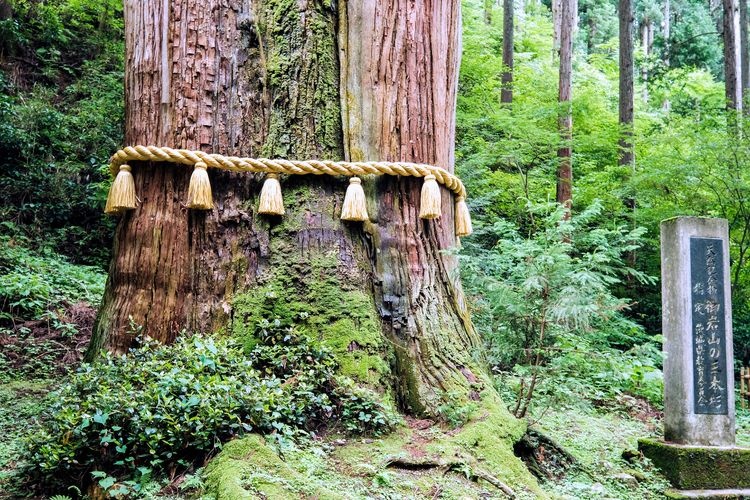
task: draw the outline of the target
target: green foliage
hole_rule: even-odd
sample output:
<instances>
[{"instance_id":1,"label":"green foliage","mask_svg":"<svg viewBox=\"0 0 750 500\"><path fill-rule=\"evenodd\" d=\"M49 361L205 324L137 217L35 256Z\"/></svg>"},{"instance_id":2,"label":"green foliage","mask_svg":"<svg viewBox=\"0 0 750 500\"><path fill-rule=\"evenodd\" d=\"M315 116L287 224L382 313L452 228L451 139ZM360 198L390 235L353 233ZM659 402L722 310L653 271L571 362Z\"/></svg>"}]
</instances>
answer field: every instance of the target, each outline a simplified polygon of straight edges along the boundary
<instances>
[{"instance_id":1,"label":"green foliage","mask_svg":"<svg viewBox=\"0 0 750 500\"><path fill-rule=\"evenodd\" d=\"M670 40L666 41L661 38L656 38L657 47L669 55L670 63L675 67L694 67L707 70L717 77L723 75L723 57L721 37L717 29L717 21L712 14L709 5L696 0L680 0L672 4L678 21L672 25Z\"/></svg>"},{"instance_id":2,"label":"green foliage","mask_svg":"<svg viewBox=\"0 0 750 500\"><path fill-rule=\"evenodd\" d=\"M24 445L22 437L29 427L31 422L34 422L47 404L46 395L49 390L48 382L15 381L17 382L0 383L0 434L3 438L0 442L0 491L5 493L12 498L22 497L24 489L14 489L10 479L12 475L14 466L23 453Z\"/></svg>"},{"instance_id":3,"label":"green foliage","mask_svg":"<svg viewBox=\"0 0 750 500\"><path fill-rule=\"evenodd\" d=\"M628 300L614 296L613 289L627 279L647 284L654 280L626 265L624 257L638 248L644 231L606 224L601 220L602 206L596 203L567 220L561 205L551 204L530 207L528 218L533 221L524 234L510 222L497 221L491 226L477 225L476 242L466 244L462 270L468 290L477 297L475 318L489 348L489 358L498 372L512 372L515 383L507 384L514 390L514 414L524 417L535 393L547 401L550 397L565 400L570 396L588 394L591 399L611 397L622 391L629 391L658 401L661 396L659 358L643 347L650 345L642 328L623 315L629 304Z\"/></svg>"},{"instance_id":4,"label":"green foliage","mask_svg":"<svg viewBox=\"0 0 750 500\"><path fill-rule=\"evenodd\" d=\"M139 492L155 476L168 470L185 469L202 460L227 440L250 431L293 436L301 432L312 432L322 427L333 428L340 424L344 430L359 434L377 434L388 429L393 422L383 408L362 392L350 390L349 383L335 376L336 363L330 352L277 322L263 322L257 333L258 342L248 355L233 340L181 335L173 346L161 346L142 338L143 345L126 356L106 355L95 365L84 365L55 395L41 427L31 434L27 458L30 477L47 485L55 485L63 478L78 477L84 483L95 478L102 487Z\"/></svg>"},{"instance_id":5,"label":"green foliage","mask_svg":"<svg viewBox=\"0 0 750 500\"><path fill-rule=\"evenodd\" d=\"M104 52L111 51L121 45L123 30L123 4L115 0L54 0L43 2L31 0L9 0L12 15L0 25L0 32L8 35L2 38L5 53L21 55L39 67L40 75L52 81L58 78L77 74L80 70L80 63L97 57Z\"/></svg>"},{"instance_id":6,"label":"green foliage","mask_svg":"<svg viewBox=\"0 0 750 500\"><path fill-rule=\"evenodd\" d=\"M606 16L617 2L609 0L592 0L580 4L580 28L574 56L573 87L573 122L574 214L600 199L600 213L594 223L606 228L644 226L638 250L628 251L629 266L642 275L659 275L659 222L678 215L720 216L729 220L736 353L746 361L750 360L750 315L747 274L750 219L746 208L750 140L745 133L736 134L728 124L723 84L715 77L721 73L721 43L707 6L690 0L672 1L671 40L663 40L658 24L663 14L658 2L643 0L635 3L636 30L649 19L656 26L655 52L648 58L636 60L635 127L636 167L618 165L617 86L618 73L616 28ZM480 2L464 1L464 50L459 84L456 167L468 187L473 218L486 229L461 242L470 258L496 247L497 234L511 223L524 236L538 234L538 216L526 209L554 198L557 161L557 68L552 59L550 14L546 8L527 7L517 26L515 37L514 99L511 106L499 105L501 24L484 22ZM604 377L611 379L615 365L629 376L614 384L617 389L642 391L651 401L658 401L658 357L649 355L659 343L653 334L661 330L661 300L658 282L629 279L605 285L610 298L617 300L633 299L615 316L617 327L603 327L596 313L584 347L606 355L600 364ZM524 365L517 356L526 334L500 314L492 322L488 311L505 307L500 296L477 282L469 287L481 297L475 319L490 343L492 360L505 370ZM559 325L557 336L576 333L577 324ZM604 306L591 294L587 307L598 308ZM509 242L508 256L517 250L517 242ZM648 69L648 81L642 81L642 69ZM557 256L565 249L549 247ZM746 121L737 127L746 130L750 124ZM467 281L476 278L466 271ZM566 286L563 279L554 286Z\"/></svg>"},{"instance_id":7,"label":"green foliage","mask_svg":"<svg viewBox=\"0 0 750 500\"><path fill-rule=\"evenodd\" d=\"M627 308L628 302L613 295L611 290L627 275L645 282L649 279L626 265L622 259L625 254L638 248L643 229L631 230L616 226L608 228L599 219L602 209L597 203L566 221L563 208L555 203L530 208L529 215L536 224L525 237L512 223L497 220L491 227L478 227L476 240L484 244L466 243L467 255L463 258L465 281L470 289L478 293L486 315L480 320L493 326L485 335L491 346L490 355L495 364L507 366L520 362L530 348L542 348L553 344L560 334L572 332L584 333L598 331L603 343L630 345L641 335L639 327L622 316L621 312Z\"/></svg>"},{"instance_id":8,"label":"green foliage","mask_svg":"<svg viewBox=\"0 0 750 500\"><path fill-rule=\"evenodd\" d=\"M123 43L122 4L111 0L57 0L49 2L12 0L12 18L0 23L0 32L10 31L10 37L3 38L4 53L13 55L24 64L3 65L13 78L0 71L0 187L4 194L0 207L0 219L15 221L15 229L30 237L34 246L49 248L67 255L75 261L104 267L109 257L109 244L114 224L100 213L109 180L104 165L111 154L122 143L123 101Z\"/></svg>"},{"instance_id":9,"label":"green foliage","mask_svg":"<svg viewBox=\"0 0 750 500\"><path fill-rule=\"evenodd\" d=\"M41 256L28 250L23 244L27 242L22 239L14 239L0 235L0 320L11 320L15 318L34 319L57 319L57 311L66 304L81 302L98 305L104 290L105 275L96 268L71 264L63 258L50 254ZM4 227L13 227L6 222Z\"/></svg>"},{"instance_id":10,"label":"green foliage","mask_svg":"<svg viewBox=\"0 0 750 500\"><path fill-rule=\"evenodd\" d=\"M0 351L0 381L52 378L74 368L71 363L82 355L87 336L103 293L106 277L98 268L72 264L62 257L51 252L36 253L27 248L29 241L23 237L11 238L0 234L0 343L3 347ZM1 225L10 230L15 229L13 224L6 222Z\"/></svg>"},{"instance_id":11,"label":"green foliage","mask_svg":"<svg viewBox=\"0 0 750 500\"><path fill-rule=\"evenodd\" d=\"M438 407L438 411L451 428L457 428L468 422L471 417L479 406L476 402L468 401L462 394L454 393L445 394L445 403Z\"/></svg>"}]
</instances>

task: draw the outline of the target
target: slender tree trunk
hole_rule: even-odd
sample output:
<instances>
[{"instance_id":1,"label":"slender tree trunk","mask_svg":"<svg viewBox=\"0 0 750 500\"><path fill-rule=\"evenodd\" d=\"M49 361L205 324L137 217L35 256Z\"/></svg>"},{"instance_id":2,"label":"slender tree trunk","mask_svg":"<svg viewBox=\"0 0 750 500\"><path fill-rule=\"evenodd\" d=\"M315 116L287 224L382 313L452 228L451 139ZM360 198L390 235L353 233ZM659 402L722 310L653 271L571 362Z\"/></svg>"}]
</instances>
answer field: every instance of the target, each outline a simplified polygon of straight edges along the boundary
<instances>
[{"instance_id":1,"label":"slender tree trunk","mask_svg":"<svg viewBox=\"0 0 750 500\"><path fill-rule=\"evenodd\" d=\"M8 0L0 0L0 20L6 20L11 18L13 13L11 5Z\"/></svg>"},{"instance_id":2,"label":"slender tree trunk","mask_svg":"<svg viewBox=\"0 0 750 500\"><path fill-rule=\"evenodd\" d=\"M483 11L485 24L490 25L492 24L492 11L495 1L496 0L484 0L483 7Z\"/></svg>"},{"instance_id":3,"label":"slender tree trunk","mask_svg":"<svg viewBox=\"0 0 750 500\"><path fill-rule=\"evenodd\" d=\"M669 68L671 64L670 61L671 39L671 0L664 0L662 34L664 42L663 61L665 67ZM671 107L671 104L669 100L665 99L662 104L662 109L665 111L669 111Z\"/></svg>"},{"instance_id":4,"label":"slender tree trunk","mask_svg":"<svg viewBox=\"0 0 750 500\"><path fill-rule=\"evenodd\" d=\"M594 41L598 33L598 29L595 18L591 15L588 19L588 35L586 38L586 48L587 54L592 54L594 50Z\"/></svg>"},{"instance_id":5,"label":"slender tree trunk","mask_svg":"<svg viewBox=\"0 0 750 500\"><path fill-rule=\"evenodd\" d=\"M644 61L641 72L642 79L644 84L643 89L643 95L644 101L648 101L648 73L649 57L651 54L653 46L654 26L651 19L645 18L641 24L641 43L644 57ZM632 37L632 28L631 31L631 39Z\"/></svg>"},{"instance_id":6,"label":"slender tree trunk","mask_svg":"<svg viewBox=\"0 0 750 500\"><path fill-rule=\"evenodd\" d=\"M575 14L573 10L574 6L574 0L561 0L560 64L559 69L559 98L560 108L559 127L561 138L561 145L558 150L559 165L557 175L557 181L556 200L567 208L568 217L572 202L572 184L573 180L572 157L572 108L571 104L572 90L572 42Z\"/></svg>"},{"instance_id":7,"label":"slender tree trunk","mask_svg":"<svg viewBox=\"0 0 750 500\"><path fill-rule=\"evenodd\" d=\"M725 95L728 109L737 111L741 110L742 100L741 93L742 89L741 78L740 53L739 40L739 24L736 0L723 0L723 13L722 22L724 49Z\"/></svg>"},{"instance_id":8,"label":"slender tree trunk","mask_svg":"<svg viewBox=\"0 0 750 500\"><path fill-rule=\"evenodd\" d=\"M671 0L664 0L662 30L662 35L664 42L664 46L663 61L666 67L670 67L670 62L669 55L671 36Z\"/></svg>"},{"instance_id":9,"label":"slender tree trunk","mask_svg":"<svg viewBox=\"0 0 750 500\"><path fill-rule=\"evenodd\" d=\"M378 370L362 369L371 384L392 394L405 412L435 416L447 393L475 397L484 373L471 356L480 348L456 274L457 260L443 251L454 246L452 197L443 189L443 218L427 221L417 218L421 183L418 179L390 177L364 179L371 221L361 224L342 223L339 218L346 180L327 176L282 178L287 214L279 218L259 216L255 210L261 180L256 176L210 171L216 208L208 212L188 211L183 204L191 171L180 166L132 162L141 207L119 220L107 287L88 357L102 349L122 353L134 342L130 322L155 339L169 343L184 331L243 333L260 313L293 315L301 326L359 364L370 358ZM452 171L458 62L460 55L460 3L442 0L427 3L379 0L330 4L325 2L266 0L126 0L126 143L162 145L244 156L431 162Z\"/></svg>"},{"instance_id":10,"label":"slender tree trunk","mask_svg":"<svg viewBox=\"0 0 750 500\"><path fill-rule=\"evenodd\" d=\"M619 165L634 165L634 157L632 140L633 136L634 104L634 64L633 29L634 21L632 0L619 0L619 120L620 134L619 149ZM644 40L646 47L648 41Z\"/></svg>"},{"instance_id":11,"label":"slender tree trunk","mask_svg":"<svg viewBox=\"0 0 750 500\"><path fill-rule=\"evenodd\" d=\"M561 44L561 32L563 20L562 19L562 3L566 0L551 0L551 6L553 25L553 60L558 58L560 54Z\"/></svg>"},{"instance_id":12,"label":"slender tree trunk","mask_svg":"<svg viewBox=\"0 0 750 500\"><path fill-rule=\"evenodd\" d=\"M740 54L740 68L742 87L741 95L742 97L742 108L746 114L750 112L749 100L750 96L750 57L748 45L748 20L747 0L739 0L739 17L740 27L739 32Z\"/></svg>"},{"instance_id":13,"label":"slender tree trunk","mask_svg":"<svg viewBox=\"0 0 750 500\"><path fill-rule=\"evenodd\" d=\"M501 96L501 103L507 104L511 104L513 99L513 77L514 55L514 0L503 0L503 47L502 58L503 66Z\"/></svg>"},{"instance_id":14,"label":"slender tree trunk","mask_svg":"<svg viewBox=\"0 0 750 500\"><path fill-rule=\"evenodd\" d=\"M633 141L634 133L634 17L632 0L619 0L618 10L619 18L619 127L620 131L619 148L619 165L630 167L631 174L635 174L635 161ZM631 192L623 201L626 208L630 210L633 227L636 228L636 202L635 193ZM648 56L650 48L649 32L652 24L649 20L642 25L642 40L644 55ZM630 251L627 258L630 265L634 267L636 262L636 251ZM647 71L644 64L643 74L644 82L644 88L646 87ZM636 283L628 278L627 284L630 288ZM644 98L647 99L647 90L644 90Z\"/></svg>"},{"instance_id":15,"label":"slender tree trunk","mask_svg":"<svg viewBox=\"0 0 750 500\"><path fill-rule=\"evenodd\" d=\"M13 15L12 7L8 0L0 0L0 21L11 19ZM10 43L3 43L4 41L0 40L0 63L2 63L6 55L5 52L6 48L12 50L12 47L8 46Z\"/></svg>"}]
</instances>

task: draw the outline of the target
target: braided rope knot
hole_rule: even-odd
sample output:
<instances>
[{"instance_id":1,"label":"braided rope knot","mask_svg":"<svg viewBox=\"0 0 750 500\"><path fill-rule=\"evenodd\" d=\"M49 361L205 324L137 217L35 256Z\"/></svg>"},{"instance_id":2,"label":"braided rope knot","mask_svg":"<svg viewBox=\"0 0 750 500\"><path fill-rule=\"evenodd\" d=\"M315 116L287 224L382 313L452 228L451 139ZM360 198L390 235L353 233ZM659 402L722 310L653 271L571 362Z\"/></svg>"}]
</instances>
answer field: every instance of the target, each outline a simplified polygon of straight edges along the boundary
<instances>
[{"instance_id":1,"label":"braided rope knot","mask_svg":"<svg viewBox=\"0 0 750 500\"><path fill-rule=\"evenodd\" d=\"M467 194L464 185L458 177L444 169L433 165L402 162L351 162L324 160L294 160L236 157L194 150L174 149L166 147L137 145L126 147L116 152L110 159L110 170L115 179L107 201L106 213L117 214L136 208L133 180L128 169L120 169L130 161L166 162L192 166L196 169L191 179L188 207L207 210L213 208L210 187L205 171L207 167L236 172L269 173L261 193L261 213L273 215L284 214L280 188L276 174L348 176L354 178L365 175L387 175L420 177L427 178L422 193L422 204L430 208L421 210L420 216L424 218L434 218L439 216L439 190L433 183L440 183L456 195L456 235L465 236L471 233L471 224L465 202ZM363 195L357 190L348 190L343 209L352 208L355 213L348 213L348 220L367 220ZM355 193L357 209L346 205L350 191Z\"/></svg>"}]
</instances>

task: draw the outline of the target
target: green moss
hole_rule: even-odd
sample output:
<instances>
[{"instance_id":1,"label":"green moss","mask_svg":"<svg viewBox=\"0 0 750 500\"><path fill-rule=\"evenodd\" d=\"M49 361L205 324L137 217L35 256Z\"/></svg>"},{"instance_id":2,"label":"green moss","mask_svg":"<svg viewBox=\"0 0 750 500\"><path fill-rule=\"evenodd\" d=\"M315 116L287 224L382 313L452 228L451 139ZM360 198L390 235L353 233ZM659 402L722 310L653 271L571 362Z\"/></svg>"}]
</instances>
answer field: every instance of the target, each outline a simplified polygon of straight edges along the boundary
<instances>
[{"instance_id":1,"label":"green moss","mask_svg":"<svg viewBox=\"0 0 750 500\"><path fill-rule=\"evenodd\" d=\"M389 386L386 380L391 372L387 346L382 336L380 325L372 298L360 289L348 289L338 275L337 255L321 255L303 258L295 258L293 253L286 253L284 260L280 259L272 266L273 274L267 278L267 282L258 286L250 292L236 295L233 302L234 315L231 330L233 335L239 338L249 350L255 345L254 333L259 322L264 319L278 319L284 324L294 324L303 332L330 348L335 354L340 366L340 373L373 388L381 388Z\"/></svg>"},{"instance_id":2,"label":"green moss","mask_svg":"<svg viewBox=\"0 0 750 500\"><path fill-rule=\"evenodd\" d=\"M259 436L253 436L230 443L206 469L208 492L223 498L248 498L249 493L263 494L270 498L295 498L302 497L336 498L334 491L353 499L380 498L429 498L442 491L441 498L493 498L499 496L497 487L480 478L492 475L512 487L519 498L547 498L520 460L513 455L511 443L523 434L525 425L509 416L497 400L487 396L471 422L457 432L438 425L422 428L400 427L390 434L374 440L366 439L337 440L334 435L329 443L316 442L284 450L283 459L279 458Z\"/></svg>"},{"instance_id":3,"label":"green moss","mask_svg":"<svg viewBox=\"0 0 750 500\"><path fill-rule=\"evenodd\" d=\"M459 430L447 432L436 426L425 432L421 432L416 440L414 431L404 428L385 437L366 444L353 444L337 449L335 455L338 460L347 464L353 474L362 475L382 470L382 465L397 458L414 459L415 442L423 442L417 454L431 460L449 463L464 462L468 471L481 471L496 477L510 486L519 494L543 499L546 495L520 459L513 454L513 444L522 437L526 429L525 422L512 418L498 398L488 391L470 423ZM428 481L431 486L435 484L434 476Z\"/></svg>"},{"instance_id":4,"label":"green moss","mask_svg":"<svg viewBox=\"0 0 750 500\"><path fill-rule=\"evenodd\" d=\"M677 488L690 490L697 489L717 489L750 488L750 448L728 448L673 445L652 439L640 439L638 443L639 450L663 471L668 480Z\"/></svg>"},{"instance_id":5,"label":"green moss","mask_svg":"<svg viewBox=\"0 0 750 500\"><path fill-rule=\"evenodd\" d=\"M339 94L339 71L336 41L337 23L336 10L326 6L326 2L311 4L302 15L296 0L267 0L259 17L260 30L266 43L265 65L268 90L273 97L268 132L263 148L263 154L269 157L311 157L343 158L343 151Z\"/></svg>"},{"instance_id":6,"label":"green moss","mask_svg":"<svg viewBox=\"0 0 750 500\"><path fill-rule=\"evenodd\" d=\"M269 447L261 436L251 435L226 444L220 454L210 462L205 471L206 490L218 500L231 500L254 499L261 495L265 498L278 499L299 497L303 495L327 498L341 498L334 493L310 484L304 477L290 467Z\"/></svg>"},{"instance_id":7,"label":"green moss","mask_svg":"<svg viewBox=\"0 0 750 500\"><path fill-rule=\"evenodd\" d=\"M456 433L431 445L426 449L444 456L450 456L458 453L471 456L476 462L476 466L506 483L515 490L539 497L546 497L537 482L520 459L513 454L513 444L520 440L526 430L526 422L512 417L494 391L483 392L481 404L467 424Z\"/></svg>"}]
</instances>

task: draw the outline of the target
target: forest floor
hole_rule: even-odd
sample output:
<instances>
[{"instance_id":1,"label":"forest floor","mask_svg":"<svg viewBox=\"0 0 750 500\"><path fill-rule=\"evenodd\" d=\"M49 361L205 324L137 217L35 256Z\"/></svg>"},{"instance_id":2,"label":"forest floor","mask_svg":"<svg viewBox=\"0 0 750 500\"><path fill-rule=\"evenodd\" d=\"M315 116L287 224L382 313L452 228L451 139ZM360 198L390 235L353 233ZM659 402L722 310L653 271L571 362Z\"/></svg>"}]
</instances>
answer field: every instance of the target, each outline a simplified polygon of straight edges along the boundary
<instances>
[{"instance_id":1,"label":"forest floor","mask_svg":"<svg viewBox=\"0 0 750 500\"><path fill-rule=\"evenodd\" d=\"M540 478L541 488L553 498L585 499L593 498L632 499L661 498L668 485L662 476L635 451L638 437L659 435L661 427L661 412L643 400L624 395L613 401L603 401L593 405L579 405L569 408L548 408L537 423L531 423L530 446L516 449ZM503 498L497 488L459 466L432 463L425 451L433 440L454 432L427 420L408 419L400 430L380 439L330 439L298 445L287 443L279 448L285 472L274 478L267 469L254 471L243 478L243 487L262 492L262 485L277 482L304 485L304 491L328 492L343 498ZM0 383L0 498L17 498L25 493L13 488L11 478L16 472L25 436L44 410L46 394L61 380L56 377L48 379L17 378ZM203 498L204 486L200 473L181 477L171 484L154 484L147 498ZM746 444L750 419L746 411L739 418L740 441ZM540 441L537 431L545 437Z\"/></svg>"},{"instance_id":2,"label":"forest floor","mask_svg":"<svg viewBox=\"0 0 750 500\"><path fill-rule=\"evenodd\" d=\"M476 473L483 465L462 463L457 452L444 453L439 461L432 451L461 430L448 428L430 421L407 418L395 432L378 439L347 439L335 436L303 443L274 443L276 453L264 458L266 463L276 463L276 469L242 467L242 460L261 448L270 450L259 436L252 435L233 445L242 478L242 489L259 492L271 485L283 485L288 491L315 492L310 498L503 498L498 487ZM623 394L613 400L593 401L571 401L569 406L552 405L531 418L530 431L515 451L538 478L540 486L551 498L584 499L592 498L635 499L662 498L668 484L660 473L636 451L638 438L661 435L662 412L643 399ZM5 369L0 378L0 500L24 496L12 480L17 473L25 436L32 431L47 404L48 394L64 379L64 373L79 364L89 336L94 317L93 309L79 303L65 310L66 321L58 324L76 324L75 328L58 328L48 323L25 323L0 335ZM201 470L147 487L145 498L204 498L211 476ZM750 446L750 411L738 410L738 444ZM527 493L520 497L533 498L535 494ZM73 491L60 493L75 497Z\"/></svg>"},{"instance_id":3,"label":"forest floor","mask_svg":"<svg viewBox=\"0 0 750 500\"><path fill-rule=\"evenodd\" d=\"M644 459L635 452L637 438L659 434L660 415L642 401L625 396L620 401L597 408L552 409L533 427L558 444L576 460L565 472L558 465L565 459L554 450L546 451L544 443L534 450L538 472L548 478L540 480L540 485L553 498L583 499L594 498L633 499L661 498L668 485L662 476ZM410 420L402 430L380 439L335 440L328 442L311 442L303 446L286 445L282 450L284 463L293 471L294 480L314 485L322 491L336 492L347 498L501 498L497 489L483 481L470 481L466 470L432 465L426 460L423 466L417 465L427 443L444 430L429 421ZM12 381L0 385L0 498L16 498L23 492L11 489L9 479L14 473L22 448L23 437L45 406L45 395L55 384L51 381ZM154 485L150 498L201 498L201 480L188 476L198 488L191 491L176 484L170 486ZM248 486L269 480L266 470L245 478ZM741 418L745 437L750 418ZM408 456L413 464L406 467L399 459Z\"/></svg>"}]
</instances>

